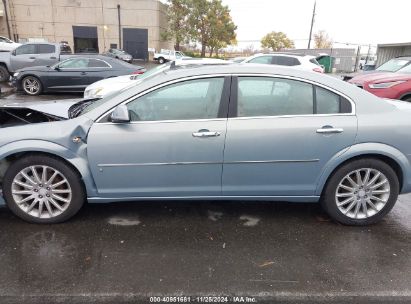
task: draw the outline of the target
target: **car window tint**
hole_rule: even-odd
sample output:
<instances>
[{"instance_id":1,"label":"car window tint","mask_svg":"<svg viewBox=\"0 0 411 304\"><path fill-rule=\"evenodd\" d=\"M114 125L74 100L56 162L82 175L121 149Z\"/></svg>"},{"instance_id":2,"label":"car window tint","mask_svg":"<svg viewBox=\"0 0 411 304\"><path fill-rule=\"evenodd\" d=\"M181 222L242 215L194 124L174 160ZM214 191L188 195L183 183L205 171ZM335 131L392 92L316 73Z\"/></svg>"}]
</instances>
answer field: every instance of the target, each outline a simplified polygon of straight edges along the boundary
<instances>
[{"instance_id":1,"label":"car window tint","mask_svg":"<svg viewBox=\"0 0 411 304\"><path fill-rule=\"evenodd\" d=\"M66 69L70 69L87 68L88 66L88 59L84 58L78 58L74 59L69 59L59 64L59 68Z\"/></svg>"},{"instance_id":2,"label":"car window tint","mask_svg":"<svg viewBox=\"0 0 411 304\"><path fill-rule=\"evenodd\" d=\"M267 64L271 64L272 58L272 56L259 56L261 57L257 57L250 60L249 63Z\"/></svg>"},{"instance_id":3,"label":"car window tint","mask_svg":"<svg viewBox=\"0 0 411 304\"><path fill-rule=\"evenodd\" d=\"M44 54L55 53L55 46L53 45L45 44L41 44L39 45L38 46L38 50L39 54Z\"/></svg>"},{"instance_id":4,"label":"car window tint","mask_svg":"<svg viewBox=\"0 0 411 304\"><path fill-rule=\"evenodd\" d=\"M32 54L36 54L37 50L36 49L36 45L30 44L26 44L21 46L16 49L16 55Z\"/></svg>"},{"instance_id":5,"label":"car window tint","mask_svg":"<svg viewBox=\"0 0 411 304\"><path fill-rule=\"evenodd\" d=\"M218 117L219 108L224 82L224 78L210 78L206 79L193 80L175 84L164 87L138 98L127 105L130 112L131 121L149 121L172 120L206 119Z\"/></svg>"},{"instance_id":6,"label":"car window tint","mask_svg":"<svg viewBox=\"0 0 411 304\"><path fill-rule=\"evenodd\" d=\"M93 67L106 68L110 68L110 65L104 61L103 60L89 59L88 66L89 67Z\"/></svg>"},{"instance_id":7,"label":"car window tint","mask_svg":"<svg viewBox=\"0 0 411 304\"><path fill-rule=\"evenodd\" d=\"M275 56L276 58L275 64L287 66L293 66L300 65L300 63L298 59L292 57L284 56Z\"/></svg>"},{"instance_id":8,"label":"car window tint","mask_svg":"<svg viewBox=\"0 0 411 304\"><path fill-rule=\"evenodd\" d=\"M317 109L316 113L319 114L331 114L340 113L340 99L339 95L325 89L318 87L316 87L316 103Z\"/></svg>"},{"instance_id":9,"label":"car window tint","mask_svg":"<svg viewBox=\"0 0 411 304\"><path fill-rule=\"evenodd\" d=\"M238 117L263 116L298 115L313 114L314 107L313 98L313 89L311 84L293 80L277 78L261 77L240 77L238 85Z\"/></svg>"}]
</instances>

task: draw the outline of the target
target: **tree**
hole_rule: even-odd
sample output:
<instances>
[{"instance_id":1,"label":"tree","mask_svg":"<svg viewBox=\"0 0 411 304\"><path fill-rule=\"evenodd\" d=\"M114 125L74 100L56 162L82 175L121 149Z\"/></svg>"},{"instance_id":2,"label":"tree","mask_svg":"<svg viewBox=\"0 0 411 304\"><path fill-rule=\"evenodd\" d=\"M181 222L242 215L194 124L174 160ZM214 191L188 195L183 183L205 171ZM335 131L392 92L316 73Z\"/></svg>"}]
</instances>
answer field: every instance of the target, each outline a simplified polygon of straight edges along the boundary
<instances>
[{"instance_id":1,"label":"tree","mask_svg":"<svg viewBox=\"0 0 411 304\"><path fill-rule=\"evenodd\" d=\"M327 48L332 48L333 44L333 42L326 31L322 30L321 30L314 34L315 49L316 48L320 48L318 49Z\"/></svg>"},{"instance_id":2,"label":"tree","mask_svg":"<svg viewBox=\"0 0 411 304\"><path fill-rule=\"evenodd\" d=\"M270 48L274 51L278 51L285 48L293 48L294 46L294 42L286 36L286 34L282 32L277 32L273 31L264 36L261 41L261 44L263 48Z\"/></svg>"},{"instance_id":3,"label":"tree","mask_svg":"<svg viewBox=\"0 0 411 304\"><path fill-rule=\"evenodd\" d=\"M188 41L190 32L188 25L188 20L190 12L190 0L167 0L167 19L168 23L167 30L161 34L163 40L173 40L175 44L175 50L180 50L181 43Z\"/></svg>"},{"instance_id":4,"label":"tree","mask_svg":"<svg viewBox=\"0 0 411 304\"><path fill-rule=\"evenodd\" d=\"M201 56L204 57L208 46L210 49L210 56L212 56L213 52L225 47L229 44L235 42L236 36L235 32L237 28L232 20L228 6L223 5L221 0L191 0L192 8L188 23L191 30L191 39L200 43L202 48L201 51Z\"/></svg>"}]
</instances>

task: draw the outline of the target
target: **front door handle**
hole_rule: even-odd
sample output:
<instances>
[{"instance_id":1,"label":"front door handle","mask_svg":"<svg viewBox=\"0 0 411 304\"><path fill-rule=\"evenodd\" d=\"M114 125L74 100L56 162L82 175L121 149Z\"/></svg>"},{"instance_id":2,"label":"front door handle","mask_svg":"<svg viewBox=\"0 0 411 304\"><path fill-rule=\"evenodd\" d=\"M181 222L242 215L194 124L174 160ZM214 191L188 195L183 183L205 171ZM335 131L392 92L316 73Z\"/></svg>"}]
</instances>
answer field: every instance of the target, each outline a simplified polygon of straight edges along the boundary
<instances>
[{"instance_id":1,"label":"front door handle","mask_svg":"<svg viewBox=\"0 0 411 304\"><path fill-rule=\"evenodd\" d=\"M317 129L316 133L321 134L334 134L343 133L344 131L344 129L340 128L335 128L331 126L325 126L320 129Z\"/></svg>"},{"instance_id":2,"label":"front door handle","mask_svg":"<svg viewBox=\"0 0 411 304\"><path fill-rule=\"evenodd\" d=\"M29 57L29 59L36 59L36 57Z\"/></svg>"},{"instance_id":3,"label":"front door handle","mask_svg":"<svg viewBox=\"0 0 411 304\"><path fill-rule=\"evenodd\" d=\"M87 75L87 73L85 72L81 72L81 75Z\"/></svg>"},{"instance_id":4,"label":"front door handle","mask_svg":"<svg viewBox=\"0 0 411 304\"><path fill-rule=\"evenodd\" d=\"M192 136L195 137L205 138L210 137L217 137L221 135L221 133L219 132L211 131L203 129L204 130L200 130L197 132L192 133Z\"/></svg>"}]
</instances>

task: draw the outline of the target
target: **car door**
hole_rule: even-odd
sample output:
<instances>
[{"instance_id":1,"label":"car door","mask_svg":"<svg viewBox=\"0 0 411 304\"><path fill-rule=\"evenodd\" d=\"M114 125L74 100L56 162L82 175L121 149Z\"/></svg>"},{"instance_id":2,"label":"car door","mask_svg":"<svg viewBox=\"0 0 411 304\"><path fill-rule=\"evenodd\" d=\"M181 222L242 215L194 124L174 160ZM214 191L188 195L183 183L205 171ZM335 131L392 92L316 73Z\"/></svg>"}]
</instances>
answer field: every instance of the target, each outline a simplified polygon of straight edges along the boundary
<instances>
[{"instance_id":1,"label":"car door","mask_svg":"<svg viewBox=\"0 0 411 304\"><path fill-rule=\"evenodd\" d=\"M45 82L48 86L48 90L53 91L83 91L89 83L86 78L88 69L88 63L89 59L80 57L78 58L70 58L62 62L50 69L50 73L47 74Z\"/></svg>"},{"instance_id":2,"label":"car door","mask_svg":"<svg viewBox=\"0 0 411 304\"><path fill-rule=\"evenodd\" d=\"M330 89L299 80L284 78L246 76L233 78L232 102L230 100L230 112L236 113L228 119L223 171L223 196L277 196L282 197L305 196L314 196L318 179L326 163L333 157L353 144L357 130L357 120L354 114L354 104L346 98L337 94Z\"/></svg>"},{"instance_id":3,"label":"car door","mask_svg":"<svg viewBox=\"0 0 411 304\"><path fill-rule=\"evenodd\" d=\"M36 64L36 60L38 53L37 46L34 44L29 44L22 45L17 48L12 52L11 51L10 61L11 67L13 72L19 69L21 69L27 67L35 66Z\"/></svg>"},{"instance_id":4,"label":"car door","mask_svg":"<svg viewBox=\"0 0 411 304\"><path fill-rule=\"evenodd\" d=\"M184 80L161 86L141 96L137 96L126 102L132 122L120 124L113 123L104 119L91 127L88 137L88 153L89 161L99 195L106 197L189 197L220 196L223 154L227 117L230 81L230 77L208 77Z\"/></svg>"},{"instance_id":5,"label":"car door","mask_svg":"<svg viewBox=\"0 0 411 304\"><path fill-rule=\"evenodd\" d=\"M56 46L57 45L51 44L39 44L37 45L38 51L36 56L35 65L40 66L49 66L53 65L59 61L57 53Z\"/></svg>"}]
</instances>

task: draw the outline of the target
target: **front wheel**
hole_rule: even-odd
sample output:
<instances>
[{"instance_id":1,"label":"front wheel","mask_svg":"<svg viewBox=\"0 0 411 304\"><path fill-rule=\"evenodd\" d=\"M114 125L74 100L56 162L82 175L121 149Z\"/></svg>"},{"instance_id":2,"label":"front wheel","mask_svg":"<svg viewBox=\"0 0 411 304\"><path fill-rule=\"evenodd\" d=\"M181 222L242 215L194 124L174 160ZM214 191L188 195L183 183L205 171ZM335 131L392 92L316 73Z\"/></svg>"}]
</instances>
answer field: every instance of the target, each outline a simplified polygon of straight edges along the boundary
<instances>
[{"instance_id":1,"label":"front wheel","mask_svg":"<svg viewBox=\"0 0 411 304\"><path fill-rule=\"evenodd\" d=\"M399 192L399 180L394 170L387 164L379 159L361 159L350 162L337 169L328 181L321 199L322 206L331 218L343 224L350 225L367 225L375 223L382 219L393 207L397 200Z\"/></svg>"},{"instance_id":2,"label":"front wheel","mask_svg":"<svg viewBox=\"0 0 411 304\"><path fill-rule=\"evenodd\" d=\"M162 57L161 56L158 60L159 64L164 64L165 63L165 59Z\"/></svg>"},{"instance_id":3,"label":"front wheel","mask_svg":"<svg viewBox=\"0 0 411 304\"><path fill-rule=\"evenodd\" d=\"M41 82L37 77L33 76L28 76L22 79L22 87L25 93L33 96L41 94L42 90L42 86Z\"/></svg>"},{"instance_id":4,"label":"front wheel","mask_svg":"<svg viewBox=\"0 0 411 304\"><path fill-rule=\"evenodd\" d=\"M70 166L60 159L51 156L41 155L29 155L12 163L5 174L3 182L3 192L8 207L13 213L24 220L34 223L56 223L65 221L77 213L82 206L85 200L85 192L84 187L79 176Z\"/></svg>"},{"instance_id":5,"label":"front wheel","mask_svg":"<svg viewBox=\"0 0 411 304\"><path fill-rule=\"evenodd\" d=\"M0 65L0 82L5 82L9 80L10 76L10 75L6 67L2 65Z\"/></svg>"}]
</instances>

